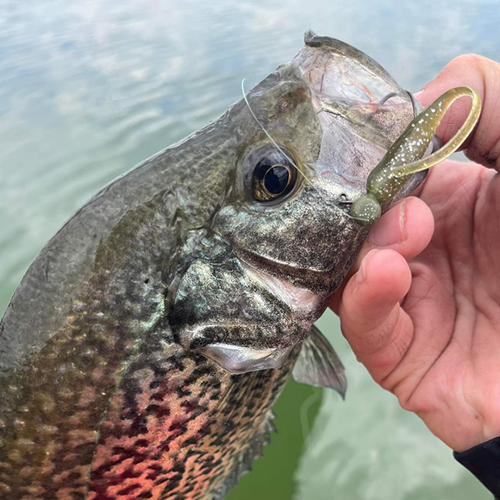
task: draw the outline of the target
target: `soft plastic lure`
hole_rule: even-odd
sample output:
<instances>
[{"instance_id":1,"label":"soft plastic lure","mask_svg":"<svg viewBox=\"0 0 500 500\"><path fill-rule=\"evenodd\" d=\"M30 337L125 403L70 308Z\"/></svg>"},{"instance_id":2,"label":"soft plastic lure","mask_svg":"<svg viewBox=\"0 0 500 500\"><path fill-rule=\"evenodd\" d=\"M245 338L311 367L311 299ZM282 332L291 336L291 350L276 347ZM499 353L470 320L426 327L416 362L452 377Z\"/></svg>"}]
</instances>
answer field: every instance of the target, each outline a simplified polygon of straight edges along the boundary
<instances>
[{"instance_id":1,"label":"soft plastic lure","mask_svg":"<svg viewBox=\"0 0 500 500\"><path fill-rule=\"evenodd\" d=\"M383 158L370 174L367 181L367 194L357 199L352 205L350 215L361 224L371 225L380 218L382 211L381 204L393 199L407 181L410 175L420 171L428 169L444 160L457 150L471 133L479 118L481 110L481 99L476 91L468 87L456 87L444 93L422 112L414 118L406 129L390 148ZM453 138L437 151L426 157L424 156L437 129L451 105L458 99L463 97L470 97L472 101L471 110L466 120Z\"/></svg>"}]
</instances>

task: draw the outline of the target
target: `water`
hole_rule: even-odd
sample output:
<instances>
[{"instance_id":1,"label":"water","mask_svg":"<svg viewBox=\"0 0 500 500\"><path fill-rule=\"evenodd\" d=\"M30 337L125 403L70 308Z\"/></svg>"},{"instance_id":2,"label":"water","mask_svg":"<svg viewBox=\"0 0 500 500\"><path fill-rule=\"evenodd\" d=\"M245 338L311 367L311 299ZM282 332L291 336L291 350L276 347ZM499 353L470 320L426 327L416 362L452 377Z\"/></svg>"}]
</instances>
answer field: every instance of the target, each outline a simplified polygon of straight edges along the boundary
<instances>
[{"instance_id":1,"label":"water","mask_svg":"<svg viewBox=\"0 0 500 500\"><path fill-rule=\"evenodd\" d=\"M458 53L475 52L495 59L500 49L498 0L424 0L417 2L330 0L259 0L250 2L186 0L126 0L34 1L0 0L0 313L31 260L68 217L100 187L141 160L208 123L240 97L240 80L247 78L249 88L282 63L292 58L302 45L302 33L307 29L337 37L365 51L387 68L403 87L416 91ZM277 406L279 433L250 474L244 478L229 499L401 500L490 499L489 495L453 461L450 451L431 436L418 418L399 409L395 398L376 387L344 342L332 314L321 320L322 329L327 332L346 364L350 387L345 404L336 395L291 383Z\"/></svg>"}]
</instances>

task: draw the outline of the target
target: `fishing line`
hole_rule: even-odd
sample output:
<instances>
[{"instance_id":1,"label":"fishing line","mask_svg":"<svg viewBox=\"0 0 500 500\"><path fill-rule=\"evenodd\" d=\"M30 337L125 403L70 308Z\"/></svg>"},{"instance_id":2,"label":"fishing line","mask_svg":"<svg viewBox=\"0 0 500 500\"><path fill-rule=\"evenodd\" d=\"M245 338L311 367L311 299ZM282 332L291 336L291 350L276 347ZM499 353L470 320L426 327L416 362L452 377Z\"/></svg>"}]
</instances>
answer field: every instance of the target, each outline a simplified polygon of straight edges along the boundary
<instances>
[{"instance_id":1,"label":"fishing line","mask_svg":"<svg viewBox=\"0 0 500 500\"><path fill-rule=\"evenodd\" d=\"M243 79L241 83L242 94L246 104L254 119L259 126L273 144L296 169L308 182L311 182L309 178L302 172L296 164L285 152L276 142L261 123L252 109L249 103L245 90L244 85L245 79Z\"/></svg>"}]
</instances>

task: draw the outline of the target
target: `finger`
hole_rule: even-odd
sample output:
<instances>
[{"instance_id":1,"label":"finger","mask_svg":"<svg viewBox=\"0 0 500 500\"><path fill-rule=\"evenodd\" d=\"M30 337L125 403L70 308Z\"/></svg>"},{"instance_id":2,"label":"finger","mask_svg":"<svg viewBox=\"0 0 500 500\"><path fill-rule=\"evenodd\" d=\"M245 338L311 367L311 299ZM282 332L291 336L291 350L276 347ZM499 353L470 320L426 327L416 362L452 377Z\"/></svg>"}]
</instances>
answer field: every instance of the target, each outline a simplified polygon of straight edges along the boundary
<instances>
[{"instance_id":1,"label":"finger","mask_svg":"<svg viewBox=\"0 0 500 500\"><path fill-rule=\"evenodd\" d=\"M371 230L367 239L367 245L363 252L365 256L373 248L382 248L394 250L401 254L405 259L409 260L415 257L425 249L429 243L432 237L434 229L434 220L433 215L430 209L421 199L414 197L410 197L403 200L395 206L391 208Z\"/></svg>"},{"instance_id":2,"label":"finger","mask_svg":"<svg viewBox=\"0 0 500 500\"><path fill-rule=\"evenodd\" d=\"M422 200L414 197L404 199L393 207L374 225L369 234L366 242L343 284L339 290L332 297L330 306L338 315L338 308L343 289L348 280L359 268L363 259L371 250L384 248L394 250L409 261L424 250L430 241L434 230L434 220L431 210Z\"/></svg>"},{"instance_id":3,"label":"finger","mask_svg":"<svg viewBox=\"0 0 500 500\"><path fill-rule=\"evenodd\" d=\"M482 101L482 113L476 128L461 148L466 150L466 157L487 167L492 167L500 171L500 124L497 119L500 112L500 64L496 62L481 56L470 54L460 56L450 62L443 70L436 79L425 86L422 92L415 94L416 98L426 106L446 91L456 86L470 86L480 94ZM458 100L447 113L438 129L438 135L445 143L455 134L463 123L469 112L471 105L470 99L463 98Z\"/></svg>"},{"instance_id":4,"label":"finger","mask_svg":"<svg viewBox=\"0 0 500 500\"><path fill-rule=\"evenodd\" d=\"M403 358L411 342L413 334L413 328L410 318L401 308L399 303L407 293L411 284L411 274L408 264L400 254L392 250L372 250L364 259L359 271L350 279L344 291L339 311L343 333L350 344L359 361L363 363L375 380L380 383L390 374Z\"/></svg>"}]
</instances>

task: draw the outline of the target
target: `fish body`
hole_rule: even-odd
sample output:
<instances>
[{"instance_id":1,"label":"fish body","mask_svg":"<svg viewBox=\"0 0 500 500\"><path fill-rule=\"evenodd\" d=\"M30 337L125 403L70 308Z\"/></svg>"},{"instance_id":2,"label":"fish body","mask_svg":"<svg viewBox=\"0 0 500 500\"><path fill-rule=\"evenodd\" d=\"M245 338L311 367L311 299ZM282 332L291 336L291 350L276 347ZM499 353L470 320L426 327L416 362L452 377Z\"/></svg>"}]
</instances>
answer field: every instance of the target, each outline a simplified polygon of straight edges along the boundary
<instances>
[{"instance_id":1,"label":"fish body","mask_svg":"<svg viewBox=\"0 0 500 500\"><path fill-rule=\"evenodd\" d=\"M40 253L19 285L0 325L0 498L8 500L115 500L120 499L221 500L269 440L273 404L292 372L305 382L342 387L342 371L333 353L312 325L325 309L330 296L345 278L369 230L350 216L348 204L365 193L367 176L413 117L412 102L387 73L366 55L341 42L307 32L305 46L291 63L279 67L222 117L175 145L167 148L105 187L70 219ZM419 173L408 180L398 196L408 194L424 177Z\"/></svg>"}]
</instances>

